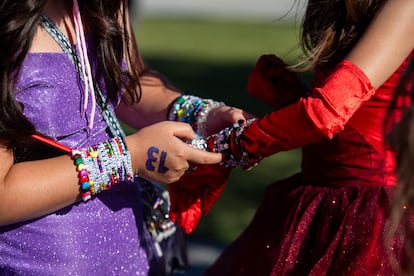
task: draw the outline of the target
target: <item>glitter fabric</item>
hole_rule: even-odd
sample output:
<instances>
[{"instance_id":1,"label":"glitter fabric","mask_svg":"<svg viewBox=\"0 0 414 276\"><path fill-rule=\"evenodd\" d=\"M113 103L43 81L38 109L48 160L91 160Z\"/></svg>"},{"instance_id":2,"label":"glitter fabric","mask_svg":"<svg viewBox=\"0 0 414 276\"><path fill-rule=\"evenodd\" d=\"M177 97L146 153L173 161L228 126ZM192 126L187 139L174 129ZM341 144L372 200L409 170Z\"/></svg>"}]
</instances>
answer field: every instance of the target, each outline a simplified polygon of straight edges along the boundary
<instances>
[{"instance_id":1,"label":"glitter fabric","mask_svg":"<svg viewBox=\"0 0 414 276\"><path fill-rule=\"evenodd\" d=\"M37 275L148 275L149 263L147 255L148 234L143 226L141 204L138 187L126 184L118 185L109 191L103 192L96 198L86 203L78 203L46 216L32 221L0 228L0 274ZM86 117L81 115L83 99L75 69L66 53L29 53L24 63L18 84L17 98L24 106L24 113L31 121L38 131L70 147L82 147L94 144L108 139L106 124L98 110L95 115L94 126L90 136L88 136L88 122L90 110L86 111Z\"/></svg>"},{"instance_id":2,"label":"glitter fabric","mask_svg":"<svg viewBox=\"0 0 414 276\"><path fill-rule=\"evenodd\" d=\"M276 182L267 188L264 199L250 224L237 240L229 246L205 275L386 275L396 275L390 254L400 260L401 242L397 236L390 244L384 244L384 224L395 183L394 166L394 158L388 147L384 146L383 122L399 78L407 63L406 61L375 93L369 100L363 103L357 101L353 104L349 102L358 91L350 91L339 87L329 95L330 103L335 104L326 109L320 108L311 110L318 119L332 118L331 114L334 107L342 113L337 115L339 119L357 104L360 108L348 119L342 130L330 139L323 138L301 127L307 122L297 122L297 116L287 117L277 116L285 112L283 108L269 115L273 124L263 130L269 136L251 135L252 142L259 140L270 140L260 150L264 155L277 148L287 150L296 146L303 146L302 172L287 179ZM317 72L314 86L323 83L329 72ZM278 140L273 145L269 145L271 139ZM297 102L285 108L294 108ZM298 108L297 113L304 112Z\"/></svg>"}]
</instances>

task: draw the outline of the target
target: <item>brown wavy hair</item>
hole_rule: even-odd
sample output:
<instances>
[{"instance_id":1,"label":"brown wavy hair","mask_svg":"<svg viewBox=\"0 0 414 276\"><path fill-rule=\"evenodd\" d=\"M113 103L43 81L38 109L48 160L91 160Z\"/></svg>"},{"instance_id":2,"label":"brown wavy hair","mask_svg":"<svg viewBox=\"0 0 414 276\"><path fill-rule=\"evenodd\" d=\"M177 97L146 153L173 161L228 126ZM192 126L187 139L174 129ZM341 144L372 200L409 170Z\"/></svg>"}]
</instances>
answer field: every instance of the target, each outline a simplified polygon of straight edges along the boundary
<instances>
[{"instance_id":1,"label":"brown wavy hair","mask_svg":"<svg viewBox=\"0 0 414 276\"><path fill-rule=\"evenodd\" d=\"M360 38L378 10L386 0L309 0L302 24L301 35L301 46L305 54L306 64L304 70L311 69L317 66L326 67L332 67L345 57Z\"/></svg>"},{"instance_id":2,"label":"brown wavy hair","mask_svg":"<svg viewBox=\"0 0 414 276\"><path fill-rule=\"evenodd\" d=\"M29 50L47 0L0 0L0 51L0 75L1 79L0 90L0 144L12 149L19 142L25 141L35 131L34 127L23 114L21 105L16 101L15 92L17 78L23 62ZM127 0L116 1L110 0L83 0L78 2L83 17L86 31L95 41L97 59L96 63L97 71L97 77L103 77L109 101L115 100L121 88L126 91L134 102L139 101L141 93L135 89L139 87L139 75L143 65L138 59L137 49L133 38L133 34L129 34L125 15L128 4ZM122 66L122 60L124 56L131 64L129 70L125 70ZM124 19L120 23L119 18Z\"/></svg>"}]
</instances>

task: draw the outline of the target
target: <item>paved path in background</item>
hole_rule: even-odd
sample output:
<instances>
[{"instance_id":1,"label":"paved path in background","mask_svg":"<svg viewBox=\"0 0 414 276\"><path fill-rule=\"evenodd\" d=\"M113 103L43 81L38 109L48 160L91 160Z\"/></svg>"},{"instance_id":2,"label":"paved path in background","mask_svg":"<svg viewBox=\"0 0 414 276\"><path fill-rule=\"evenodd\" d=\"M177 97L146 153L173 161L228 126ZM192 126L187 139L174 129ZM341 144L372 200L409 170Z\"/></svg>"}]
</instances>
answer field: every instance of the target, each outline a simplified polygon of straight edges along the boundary
<instances>
[{"instance_id":1,"label":"paved path in background","mask_svg":"<svg viewBox=\"0 0 414 276\"><path fill-rule=\"evenodd\" d=\"M284 15L290 17L294 16L298 13L303 12L303 8L305 1L301 1L301 3L295 6L294 5L295 0L173 0L139 0L139 9L142 15L153 14L177 14L184 15L216 17L229 17L258 18L279 18Z\"/></svg>"}]
</instances>

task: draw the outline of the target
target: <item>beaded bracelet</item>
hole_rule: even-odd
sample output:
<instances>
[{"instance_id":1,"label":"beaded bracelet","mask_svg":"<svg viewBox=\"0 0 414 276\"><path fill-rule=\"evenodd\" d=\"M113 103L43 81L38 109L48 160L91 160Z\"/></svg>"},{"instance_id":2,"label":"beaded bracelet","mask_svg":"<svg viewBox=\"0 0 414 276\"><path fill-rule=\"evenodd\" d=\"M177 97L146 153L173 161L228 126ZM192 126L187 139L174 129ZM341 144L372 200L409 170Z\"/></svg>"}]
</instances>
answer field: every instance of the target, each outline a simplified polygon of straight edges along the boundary
<instances>
[{"instance_id":1,"label":"beaded bracelet","mask_svg":"<svg viewBox=\"0 0 414 276\"><path fill-rule=\"evenodd\" d=\"M92 196L102 191L111 189L112 185L118 184L122 182L134 182L134 177L132 169L131 157L122 138L116 137L88 148L72 149L71 154L77 169L81 193L82 200L87 201L92 198Z\"/></svg>"},{"instance_id":2,"label":"beaded bracelet","mask_svg":"<svg viewBox=\"0 0 414 276\"><path fill-rule=\"evenodd\" d=\"M251 124L255 119L251 119L246 122L242 120L236 123L231 127L226 128L222 130L218 133L210 136L206 139L207 147L209 151L216 152L224 154L224 159L220 164L226 167L235 167L239 166L246 170L251 168L257 164L257 157L250 156L250 154L244 150L240 143L240 138L245 128Z\"/></svg>"},{"instance_id":3,"label":"beaded bracelet","mask_svg":"<svg viewBox=\"0 0 414 276\"><path fill-rule=\"evenodd\" d=\"M189 95L182 95L175 100L172 104L168 113L168 120L173 121L178 121L188 123L191 125L195 132L203 137L207 137L206 121L208 113L214 108L226 105L222 102L218 102L210 99L203 99L195 96Z\"/></svg>"}]
</instances>

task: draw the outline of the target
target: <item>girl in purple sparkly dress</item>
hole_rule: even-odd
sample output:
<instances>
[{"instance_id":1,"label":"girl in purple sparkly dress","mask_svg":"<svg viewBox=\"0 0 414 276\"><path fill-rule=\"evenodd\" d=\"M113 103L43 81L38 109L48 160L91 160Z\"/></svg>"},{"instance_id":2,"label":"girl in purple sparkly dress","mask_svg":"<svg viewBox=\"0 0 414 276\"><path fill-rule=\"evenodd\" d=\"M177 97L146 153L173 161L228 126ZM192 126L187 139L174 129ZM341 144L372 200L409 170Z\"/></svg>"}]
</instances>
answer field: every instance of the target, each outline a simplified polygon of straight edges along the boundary
<instances>
[{"instance_id":1,"label":"girl in purple sparkly dress","mask_svg":"<svg viewBox=\"0 0 414 276\"><path fill-rule=\"evenodd\" d=\"M156 264L163 252L156 246L166 235L151 236L144 219L141 197L143 179L169 184L180 178L189 167L189 163L210 164L221 162L221 155L189 147L183 140L192 140L197 132L204 135L245 117L241 111L211 100L206 100L191 96L181 96L158 75L145 69L141 61L131 34L127 12L127 1L82 1L36 0L0 0L0 37L1 41L0 72L1 76L0 111L0 275L95 275L122 274L131 275L164 274L166 269ZM140 131L125 137L117 121L117 117ZM52 152L45 142L59 149L59 153ZM169 119L182 122L164 122L170 106ZM44 138L40 144L33 141ZM161 238L155 243L153 237Z\"/></svg>"}]
</instances>

